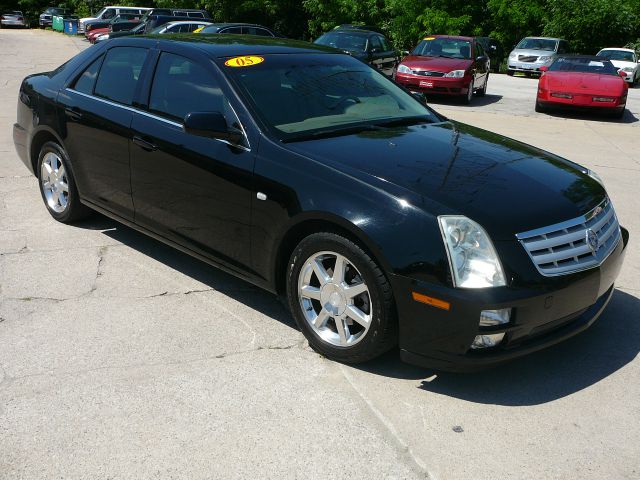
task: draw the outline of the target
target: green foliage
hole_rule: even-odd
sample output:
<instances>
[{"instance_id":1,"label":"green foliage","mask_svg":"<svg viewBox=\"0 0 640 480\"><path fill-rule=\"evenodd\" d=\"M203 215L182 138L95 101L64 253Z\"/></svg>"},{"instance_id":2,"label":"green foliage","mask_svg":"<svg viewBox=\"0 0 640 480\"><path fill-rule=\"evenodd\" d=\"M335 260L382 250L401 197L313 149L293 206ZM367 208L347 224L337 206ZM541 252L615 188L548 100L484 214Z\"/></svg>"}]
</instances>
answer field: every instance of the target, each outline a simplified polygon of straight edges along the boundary
<instances>
[{"instance_id":1,"label":"green foliage","mask_svg":"<svg viewBox=\"0 0 640 480\"><path fill-rule=\"evenodd\" d=\"M266 25L288 37L311 40L342 23L375 25L387 35L398 49L410 49L426 34L453 34L491 36L503 44L505 53L523 37L533 35L560 36L570 41L575 52L592 53L603 47L629 44L637 49L640 45L640 18L640 0L365 0L126 0L121 4L143 6L201 8L208 10L215 21L244 21ZM48 6L62 6L70 9L81 17L94 13L108 0L0 0L4 9L22 9L30 18L35 19Z\"/></svg>"}]
</instances>

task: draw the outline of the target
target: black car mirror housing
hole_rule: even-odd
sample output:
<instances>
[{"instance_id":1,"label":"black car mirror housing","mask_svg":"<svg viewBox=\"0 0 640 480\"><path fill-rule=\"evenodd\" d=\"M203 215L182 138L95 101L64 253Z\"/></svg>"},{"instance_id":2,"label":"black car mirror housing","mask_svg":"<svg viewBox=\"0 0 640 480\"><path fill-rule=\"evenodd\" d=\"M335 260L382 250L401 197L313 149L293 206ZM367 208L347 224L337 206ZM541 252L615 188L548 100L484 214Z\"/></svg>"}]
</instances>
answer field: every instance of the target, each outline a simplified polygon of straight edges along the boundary
<instances>
[{"instance_id":1,"label":"black car mirror housing","mask_svg":"<svg viewBox=\"0 0 640 480\"><path fill-rule=\"evenodd\" d=\"M219 112L190 112L184 117L183 127L185 132L194 135L224 140L234 144L238 144L242 141L243 135L241 131L235 128L229 126L223 114Z\"/></svg>"}]
</instances>

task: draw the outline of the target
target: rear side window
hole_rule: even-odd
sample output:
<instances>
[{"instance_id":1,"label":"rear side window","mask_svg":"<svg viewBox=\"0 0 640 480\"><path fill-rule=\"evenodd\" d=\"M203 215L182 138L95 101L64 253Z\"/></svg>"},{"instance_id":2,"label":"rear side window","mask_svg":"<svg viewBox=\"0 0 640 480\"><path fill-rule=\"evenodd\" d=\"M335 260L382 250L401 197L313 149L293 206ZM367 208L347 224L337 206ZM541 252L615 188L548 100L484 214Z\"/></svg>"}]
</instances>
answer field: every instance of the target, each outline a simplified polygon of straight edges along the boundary
<instances>
[{"instance_id":1,"label":"rear side window","mask_svg":"<svg viewBox=\"0 0 640 480\"><path fill-rule=\"evenodd\" d=\"M198 18L204 18L204 14L201 12L187 12L187 16L189 17Z\"/></svg>"},{"instance_id":2,"label":"rear side window","mask_svg":"<svg viewBox=\"0 0 640 480\"><path fill-rule=\"evenodd\" d=\"M240 27L230 27L219 32L219 33L232 34L241 34L242 32L242 28Z\"/></svg>"},{"instance_id":3,"label":"rear side window","mask_svg":"<svg viewBox=\"0 0 640 480\"><path fill-rule=\"evenodd\" d=\"M95 95L120 103L127 105L131 105L133 100L136 86L147 54L147 49L136 47L117 47L111 49L106 55L98 76L95 88Z\"/></svg>"},{"instance_id":4,"label":"rear side window","mask_svg":"<svg viewBox=\"0 0 640 480\"><path fill-rule=\"evenodd\" d=\"M224 113L223 96L218 84L210 72L190 59L177 55L164 52L160 55L153 82L149 102L149 109L154 112L170 118L177 121L182 122L187 113L207 111L211 112L216 111Z\"/></svg>"},{"instance_id":5,"label":"rear side window","mask_svg":"<svg viewBox=\"0 0 640 480\"><path fill-rule=\"evenodd\" d=\"M369 38L369 50L370 50L376 49L377 53L382 51L382 45L378 37L377 36L373 36Z\"/></svg>"},{"instance_id":6,"label":"rear side window","mask_svg":"<svg viewBox=\"0 0 640 480\"><path fill-rule=\"evenodd\" d=\"M267 36L272 37L273 35L268 31L262 28L256 27L243 27L243 30L242 28L244 34L263 36Z\"/></svg>"},{"instance_id":7,"label":"rear side window","mask_svg":"<svg viewBox=\"0 0 640 480\"><path fill-rule=\"evenodd\" d=\"M97 74L101 64L104 57L105 56L101 56L90 64L80 76L76 81L72 88L77 91L83 93L88 94L92 94L94 86L96 82Z\"/></svg>"},{"instance_id":8,"label":"rear side window","mask_svg":"<svg viewBox=\"0 0 640 480\"><path fill-rule=\"evenodd\" d=\"M382 46L383 51L387 52L392 50L389 46L389 45L386 38L381 36L379 37L378 37Z\"/></svg>"}]
</instances>

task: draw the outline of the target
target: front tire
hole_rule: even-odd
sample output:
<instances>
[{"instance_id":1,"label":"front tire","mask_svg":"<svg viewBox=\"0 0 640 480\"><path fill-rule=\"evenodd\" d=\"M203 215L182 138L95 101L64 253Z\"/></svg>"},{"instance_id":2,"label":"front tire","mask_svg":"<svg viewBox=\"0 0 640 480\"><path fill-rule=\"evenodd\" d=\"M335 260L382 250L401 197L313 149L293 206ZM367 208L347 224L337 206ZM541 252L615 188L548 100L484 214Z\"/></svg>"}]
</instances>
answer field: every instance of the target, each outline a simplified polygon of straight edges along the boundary
<instances>
[{"instance_id":1,"label":"front tire","mask_svg":"<svg viewBox=\"0 0 640 480\"><path fill-rule=\"evenodd\" d=\"M37 164L37 173L41 195L48 211L55 220L64 223L71 223L84 218L90 214L90 209L81 203L79 197L77 189L66 152L58 143L49 141L45 143L41 148Z\"/></svg>"},{"instance_id":2,"label":"front tire","mask_svg":"<svg viewBox=\"0 0 640 480\"><path fill-rule=\"evenodd\" d=\"M289 307L300 329L313 349L330 359L346 363L359 363L373 359L393 347L397 341L397 322L392 291L386 277L374 260L361 248L350 240L333 233L324 232L311 235L302 240L291 255L287 272L287 294Z\"/></svg>"},{"instance_id":3,"label":"front tire","mask_svg":"<svg viewBox=\"0 0 640 480\"><path fill-rule=\"evenodd\" d=\"M545 113L547 112L547 108L543 106L540 102L536 101L535 106L535 111L539 113Z\"/></svg>"},{"instance_id":4,"label":"front tire","mask_svg":"<svg viewBox=\"0 0 640 480\"><path fill-rule=\"evenodd\" d=\"M464 104L467 105L471 104L473 97L475 85L474 87L474 81L472 78L469 85L467 94L464 96L462 98Z\"/></svg>"},{"instance_id":5,"label":"front tire","mask_svg":"<svg viewBox=\"0 0 640 480\"><path fill-rule=\"evenodd\" d=\"M487 89L488 87L489 73L487 72L484 85L483 85L482 89L478 90L477 95L478 97L482 97L486 96Z\"/></svg>"}]
</instances>

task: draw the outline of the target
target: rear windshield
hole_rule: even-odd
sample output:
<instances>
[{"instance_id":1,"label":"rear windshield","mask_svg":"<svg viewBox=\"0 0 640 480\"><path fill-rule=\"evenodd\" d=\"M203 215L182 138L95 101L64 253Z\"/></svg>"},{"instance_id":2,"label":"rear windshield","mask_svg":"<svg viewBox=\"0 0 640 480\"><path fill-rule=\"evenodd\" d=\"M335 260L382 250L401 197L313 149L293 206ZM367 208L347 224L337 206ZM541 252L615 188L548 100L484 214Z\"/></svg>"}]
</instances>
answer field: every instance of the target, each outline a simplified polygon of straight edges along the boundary
<instances>
[{"instance_id":1,"label":"rear windshield","mask_svg":"<svg viewBox=\"0 0 640 480\"><path fill-rule=\"evenodd\" d=\"M612 75L616 76L618 75L616 67L608 60L604 59L599 60L591 58L567 58L559 57L549 66L549 71L560 71L569 72L588 73Z\"/></svg>"},{"instance_id":2,"label":"rear windshield","mask_svg":"<svg viewBox=\"0 0 640 480\"><path fill-rule=\"evenodd\" d=\"M413 55L450 58L467 59L471 59L471 43L467 40L447 38L427 37L421 41L412 52Z\"/></svg>"},{"instance_id":3,"label":"rear windshield","mask_svg":"<svg viewBox=\"0 0 640 480\"><path fill-rule=\"evenodd\" d=\"M518 49L540 50L547 51L555 51L557 42L556 40L548 39L525 38L515 47Z\"/></svg>"},{"instance_id":4,"label":"rear windshield","mask_svg":"<svg viewBox=\"0 0 640 480\"><path fill-rule=\"evenodd\" d=\"M350 33L328 32L317 39L314 43L352 52L366 52L367 38L368 36L356 33Z\"/></svg>"},{"instance_id":5,"label":"rear windshield","mask_svg":"<svg viewBox=\"0 0 640 480\"><path fill-rule=\"evenodd\" d=\"M598 56L611 60L631 62L635 62L635 57L633 52L631 52L620 50L606 50L598 53Z\"/></svg>"},{"instance_id":6,"label":"rear windshield","mask_svg":"<svg viewBox=\"0 0 640 480\"><path fill-rule=\"evenodd\" d=\"M318 134L348 130L362 126L374 128L390 122L403 124L420 123L432 123L441 120L432 111L383 75L356 59L346 55L322 54L302 55L266 55L262 57L248 57L252 63L241 68L228 66L221 62L221 68L249 101L258 115L279 138L286 141ZM239 59L231 59L227 62L232 64Z\"/></svg>"}]
</instances>

